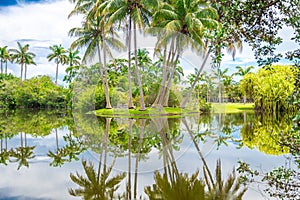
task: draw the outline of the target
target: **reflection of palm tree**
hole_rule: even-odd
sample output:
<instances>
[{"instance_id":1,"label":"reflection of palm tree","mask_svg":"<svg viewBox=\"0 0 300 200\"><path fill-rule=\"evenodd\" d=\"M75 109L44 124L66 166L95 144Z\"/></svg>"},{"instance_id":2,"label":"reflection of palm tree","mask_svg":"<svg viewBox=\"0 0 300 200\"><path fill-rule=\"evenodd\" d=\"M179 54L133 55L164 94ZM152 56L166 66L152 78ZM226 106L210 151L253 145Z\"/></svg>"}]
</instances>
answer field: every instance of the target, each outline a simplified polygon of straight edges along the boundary
<instances>
[{"instance_id":1,"label":"reflection of palm tree","mask_svg":"<svg viewBox=\"0 0 300 200\"><path fill-rule=\"evenodd\" d=\"M56 135L56 149L55 153L51 151L49 151L47 155L52 158L53 158L53 160L50 164L50 166L55 166L53 167L62 166L67 160L68 159L64 158L66 155L66 150L63 148L59 148L58 145L58 133L57 128L55 129Z\"/></svg>"},{"instance_id":2,"label":"reflection of palm tree","mask_svg":"<svg viewBox=\"0 0 300 200\"><path fill-rule=\"evenodd\" d=\"M126 174L124 173L115 176L109 179L109 177L115 162L115 159L111 166L107 169L106 165L107 155L108 136L110 131L110 126L111 118L106 118L106 126L103 145L100 154L100 158L97 173L94 169L93 163L90 162L88 165L84 159L82 162L83 167L87 176L87 177L82 176L77 171L76 175L71 173L70 177L72 181L81 187L77 189L69 189L70 195L75 196L81 196L85 199L96 199L100 200L113 199L117 190L118 190L120 182L125 178ZM102 155L104 149L104 158ZM102 162L102 158L103 158L103 162ZM102 167L102 163L103 163L103 167ZM102 172L101 171L102 168Z\"/></svg>"},{"instance_id":3,"label":"reflection of palm tree","mask_svg":"<svg viewBox=\"0 0 300 200\"><path fill-rule=\"evenodd\" d=\"M225 200L241 200L243 196L247 189L245 188L241 190L240 189L241 185L238 176L237 178L233 169L233 171L226 181L222 180L221 165L220 159L219 161L218 159L217 164L215 172L216 172L215 176L215 180L213 179L212 174L198 145L196 142L192 132L189 128L189 127L185 118L183 118L182 121L187 130L187 131L192 139L193 142L204 165L203 169L204 171L205 182L208 188L208 199Z\"/></svg>"},{"instance_id":4,"label":"reflection of palm tree","mask_svg":"<svg viewBox=\"0 0 300 200\"><path fill-rule=\"evenodd\" d=\"M73 160L79 160L78 156L84 151L87 150L81 145L83 145L81 141L80 141L77 137L75 141L72 137L72 134L67 134L69 135L63 136L64 139L68 144L63 148L65 152L65 155L70 157L69 158L68 161L71 162Z\"/></svg>"},{"instance_id":5,"label":"reflection of palm tree","mask_svg":"<svg viewBox=\"0 0 300 200\"><path fill-rule=\"evenodd\" d=\"M31 159L35 157L33 151L35 147L36 146L27 146L26 142L26 138L25 141L25 145L24 147L23 140L23 136L22 132L20 132L20 136L21 146L16 148L15 150L12 149L10 150L11 156L16 158L17 159L12 162L19 162L18 169L19 170L23 165L27 167L29 167L28 159Z\"/></svg>"},{"instance_id":6,"label":"reflection of palm tree","mask_svg":"<svg viewBox=\"0 0 300 200\"><path fill-rule=\"evenodd\" d=\"M11 152L7 151L7 138L4 134L5 142L5 146L3 149L3 135L1 135L0 151L0 163L6 165L7 165L6 161L9 160L10 153Z\"/></svg>"}]
</instances>

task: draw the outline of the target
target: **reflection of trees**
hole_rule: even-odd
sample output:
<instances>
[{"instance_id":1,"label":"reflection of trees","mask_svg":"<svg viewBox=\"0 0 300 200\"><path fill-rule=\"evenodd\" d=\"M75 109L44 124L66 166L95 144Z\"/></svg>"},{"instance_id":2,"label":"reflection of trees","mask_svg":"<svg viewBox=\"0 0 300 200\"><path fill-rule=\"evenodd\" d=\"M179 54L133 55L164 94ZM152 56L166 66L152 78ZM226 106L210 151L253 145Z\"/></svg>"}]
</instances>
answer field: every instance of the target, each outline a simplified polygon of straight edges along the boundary
<instances>
[{"instance_id":1,"label":"reflection of trees","mask_svg":"<svg viewBox=\"0 0 300 200\"><path fill-rule=\"evenodd\" d=\"M292 127L292 123L288 115L277 116L266 114L261 114L255 117L254 122L249 121L243 125L241 131L241 135L243 144L250 148L258 148L262 152L269 154L276 155L290 152L288 148L280 145L281 135L289 135Z\"/></svg>"},{"instance_id":2,"label":"reflection of trees","mask_svg":"<svg viewBox=\"0 0 300 200\"><path fill-rule=\"evenodd\" d=\"M73 136L73 134L71 132L65 136L63 136L63 138L66 143L66 145L62 147L59 147L58 140L58 131L56 127L55 132L56 144L56 148L55 152L49 150L49 151L47 155L51 158L53 158L53 160L50 164L50 166L55 166L53 167L62 166L66 162L70 162L73 160L79 160L78 156L84 151L85 151L85 149L81 140L77 137Z\"/></svg>"},{"instance_id":3,"label":"reflection of trees","mask_svg":"<svg viewBox=\"0 0 300 200\"><path fill-rule=\"evenodd\" d=\"M33 152L35 146L27 146L26 137L26 133L25 136L25 143L24 145L23 138L23 134L21 130L20 135L20 142L21 146L10 150L11 152L11 156L17 158L12 162L19 162L18 169L18 170L23 166L29 167L28 159L33 159L35 156Z\"/></svg>"},{"instance_id":4,"label":"reflection of trees","mask_svg":"<svg viewBox=\"0 0 300 200\"><path fill-rule=\"evenodd\" d=\"M106 127L104 135L101 135L102 142L100 145L100 152L99 154L100 158L97 173L92 162L88 164L85 160L81 161L86 175L86 178L78 173L74 174L71 173L70 176L71 180L81 188L75 189L69 189L70 195L75 196L80 196L84 199L97 199L101 200L112 199L117 195L115 194L119 187L120 183L125 177L126 174L124 173L109 178L113 167L115 162L115 158L111 166L107 168L108 141L109 131L110 133L110 128L111 118L106 118Z\"/></svg>"},{"instance_id":5,"label":"reflection of trees","mask_svg":"<svg viewBox=\"0 0 300 200\"><path fill-rule=\"evenodd\" d=\"M162 119L154 119L156 127L162 138L164 149L163 153L164 159L164 173L156 172L154 176L155 182L152 186L148 186L145 188L145 192L148 196L150 200L154 199L157 200L173 200L190 199L188 200L199 199L230 200L241 199L247 189L241 189L241 186L234 172L225 180L222 179L221 162L217 160L216 174L214 179L201 151L193 136L192 132L189 128L185 119L181 119L189 133L204 165L203 169L204 173L204 178L199 178L199 172L197 171L190 176L186 173L179 172L172 150L166 139L168 129L165 129L166 122Z\"/></svg>"}]
</instances>

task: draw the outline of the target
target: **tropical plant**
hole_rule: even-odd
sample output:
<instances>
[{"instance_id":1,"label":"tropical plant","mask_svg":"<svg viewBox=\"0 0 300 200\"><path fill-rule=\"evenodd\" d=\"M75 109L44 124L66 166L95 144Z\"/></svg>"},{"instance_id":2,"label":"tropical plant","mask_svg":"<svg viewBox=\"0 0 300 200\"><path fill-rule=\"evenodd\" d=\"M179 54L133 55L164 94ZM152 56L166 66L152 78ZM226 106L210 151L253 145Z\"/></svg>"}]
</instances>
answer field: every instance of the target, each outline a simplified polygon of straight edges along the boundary
<instances>
[{"instance_id":1,"label":"tropical plant","mask_svg":"<svg viewBox=\"0 0 300 200\"><path fill-rule=\"evenodd\" d=\"M61 64L63 65L67 63L68 57L67 57L65 48L60 44L61 45L54 45L49 47L49 49L53 52L47 56L47 59L50 61L54 60L56 64L56 68L55 83L57 85L58 76L59 64Z\"/></svg>"},{"instance_id":2,"label":"tropical plant","mask_svg":"<svg viewBox=\"0 0 300 200\"><path fill-rule=\"evenodd\" d=\"M21 73L20 77L22 81L23 77L23 71L24 63L26 66L26 62L28 64L32 64L34 63L32 59L33 59L34 56L35 58L35 54L31 52L29 52L29 44L22 46L20 42L17 42L18 46L18 49L11 49L11 50L13 61L19 64L20 64L21 68Z\"/></svg>"}]
</instances>

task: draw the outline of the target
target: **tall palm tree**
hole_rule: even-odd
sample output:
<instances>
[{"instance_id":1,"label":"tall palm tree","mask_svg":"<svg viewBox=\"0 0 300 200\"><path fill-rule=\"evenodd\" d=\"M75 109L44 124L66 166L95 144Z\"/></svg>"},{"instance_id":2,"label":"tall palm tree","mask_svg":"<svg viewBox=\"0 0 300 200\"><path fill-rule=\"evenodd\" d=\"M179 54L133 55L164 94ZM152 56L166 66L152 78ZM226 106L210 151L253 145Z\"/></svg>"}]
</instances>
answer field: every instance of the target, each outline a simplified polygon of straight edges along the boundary
<instances>
[{"instance_id":1,"label":"tall palm tree","mask_svg":"<svg viewBox=\"0 0 300 200\"><path fill-rule=\"evenodd\" d=\"M235 73L234 74L234 75L238 75L242 77L246 76L245 75L250 73L253 68L254 70L254 67L253 66L249 66L245 68L243 68L240 66L236 66L237 67L235 68L239 70ZM246 103L247 99L246 93L244 93L244 98L243 96L244 100L244 104Z\"/></svg>"},{"instance_id":2,"label":"tall palm tree","mask_svg":"<svg viewBox=\"0 0 300 200\"><path fill-rule=\"evenodd\" d=\"M29 52L29 44L27 44L23 46L19 43L21 42L17 42L18 46L18 49L11 49L12 55L14 62L16 62L21 65L21 73L20 77L22 81L23 75L23 68L27 58L25 57L35 57L35 54L31 52Z\"/></svg>"},{"instance_id":3,"label":"tall palm tree","mask_svg":"<svg viewBox=\"0 0 300 200\"><path fill-rule=\"evenodd\" d=\"M27 74L27 66L33 64L31 65L36 65L36 64L33 60L33 59L35 56L35 54L31 54L33 55L26 55L25 58L25 63L24 61L25 66L24 79L25 80L26 80Z\"/></svg>"},{"instance_id":4,"label":"tall palm tree","mask_svg":"<svg viewBox=\"0 0 300 200\"><path fill-rule=\"evenodd\" d=\"M7 46L3 46L5 47L0 47L0 62L1 68L1 72L2 74L4 70L3 69L3 64L4 62L6 66L5 69L5 74L7 74L7 61L11 59L10 58L9 50L7 50Z\"/></svg>"},{"instance_id":5,"label":"tall palm tree","mask_svg":"<svg viewBox=\"0 0 300 200\"><path fill-rule=\"evenodd\" d=\"M217 80L218 88L219 94L218 92L219 103L222 103L222 90L223 82L226 76L227 71L228 73L228 68L227 68L223 70L219 67L217 68L213 71L213 75L216 80Z\"/></svg>"},{"instance_id":6,"label":"tall palm tree","mask_svg":"<svg viewBox=\"0 0 300 200\"><path fill-rule=\"evenodd\" d=\"M133 108L132 96L131 79L131 50L132 28L133 24L133 32L134 36L133 37L135 61L135 73L137 78L140 95L140 110L144 110L146 109L144 101L144 96L142 86L142 81L139 72L138 62L137 55L137 28L141 29L142 27L148 26L151 15L150 8L157 5L157 0L146 1L148 0L108 0L103 3L100 7L105 7L103 11L105 13L109 13L110 17L109 18L108 25L110 26L113 24L126 22L125 23L127 30L127 35L128 57L128 70L129 92L129 97L128 108Z\"/></svg>"},{"instance_id":7,"label":"tall palm tree","mask_svg":"<svg viewBox=\"0 0 300 200\"><path fill-rule=\"evenodd\" d=\"M66 69L66 73L68 74L64 76L63 81L66 81L67 83L71 83L73 78L77 75L79 70L81 66L81 57L77 54L79 54L79 51L77 50L73 51L70 47L67 52L68 54L68 62L67 62L69 66Z\"/></svg>"},{"instance_id":8,"label":"tall palm tree","mask_svg":"<svg viewBox=\"0 0 300 200\"><path fill-rule=\"evenodd\" d=\"M67 62L68 57L67 57L65 48L60 44L61 45L54 45L49 47L49 49L53 52L47 56L48 60L51 61L54 59L56 64L56 70L55 83L57 86L58 74L58 70L59 64L65 65L64 64L68 63Z\"/></svg>"},{"instance_id":9,"label":"tall palm tree","mask_svg":"<svg viewBox=\"0 0 300 200\"><path fill-rule=\"evenodd\" d=\"M195 50L200 51L204 49L200 47L204 47L205 52L205 42L203 36L206 30L215 28L218 26L218 22L216 20L216 11L208 5L200 1L180 0L178 1L172 0L167 2L165 0L154 14L152 26L162 28L164 29L161 36L156 48L166 47L167 43L171 42L168 56L164 55L168 59L164 65L169 64L169 70L164 69L162 81L162 87L159 92L160 97L156 99L161 99L161 101L157 100L155 103L161 104L168 89L166 84L168 73L170 79L174 78L172 76L176 63L184 48L190 47ZM181 107L185 107L188 99L188 96ZM203 61L206 62L207 58ZM200 68L200 72L203 70Z\"/></svg>"},{"instance_id":10,"label":"tall palm tree","mask_svg":"<svg viewBox=\"0 0 300 200\"><path fill-rule=\"evenodd\" d=\"M71 49L87 47L86 48L82 61L85 63L92 60L96 54L100 65L100 71L102 82L103 88L105 93L106 103L106 108L111 109L112 107L110 102L109 91L108 79L107 68L106 64L107 55L112 58L113 57L110 48L111 47L117 50L124 48L124 45L119 41L116 33L111 29L105 31L103 27L105 23L105 16L96 16L90 15L92 16L87 16L86 20L82 27L73 28L69 31L69 35L78 37L71 45ZM101 50L102 48L103 55L101 57ZM102 62L102 58L103 57L103 64Z\"/></svg>"}]
</instances>

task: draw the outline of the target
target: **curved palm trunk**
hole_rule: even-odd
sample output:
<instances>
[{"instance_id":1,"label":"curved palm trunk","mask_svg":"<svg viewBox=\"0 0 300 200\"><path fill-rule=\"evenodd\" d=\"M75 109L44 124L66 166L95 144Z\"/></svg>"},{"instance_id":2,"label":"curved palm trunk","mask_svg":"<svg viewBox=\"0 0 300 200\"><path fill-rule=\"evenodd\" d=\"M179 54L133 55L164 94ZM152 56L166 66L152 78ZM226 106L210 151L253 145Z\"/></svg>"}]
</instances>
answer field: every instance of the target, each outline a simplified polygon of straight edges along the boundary
<instances>
[{"instance_id":1,"label":"curved palm trunk","mask_svg":"<svg viewBox=\"0 0 300 200\"><path fill-rule=\"evenodd\" d=\"M129 16L129 20L128 37L128 88L129 92L128 107L129 109L133 109L134 108L132 99L132 95L131 80L131 27L132 19L130 14Z\"/></svg>"},{"instance_id":2,"label":"curved palm trunk","mask_svg":"<svg viewBox=\"0 0 300 200\"><path fill-rule=\"evenodd\" d=\"M204 166L203 168L207 171L209 178L210 182L211 180L212 185L214 184L213 177L207 164L203 154L202 153L197 143L196 142L192 132L189 127L185 118L182 118L182 121L187 130L187 131L189 134L199 155L202 161Z\"/></svg>"},{"instance_id":3,"label":"curved palm trunk","mask_svg":"<svg viewBox=\"0 0 300 200\"><path fill-rule=\"evenodd\" d=\"M104 47L103 48L104 70L102 67L101 52L99 44L97 44L97 49L100 69L100 73L102 84L103 89L105 94L106 102L106 107L107 109L111 109L112 107L110 101L109 92L107 76L106 67L106 51Z\"/></svg>"},{"instance_id":4,"label":"curved palm trunk","mask_svg":"<svg viewBox=\"0 0 300 200\"><path fill-rule=\"evenodd\" d=\"M144 99L143 89L142 87L141 78L139 73L139 69L137 55L137 40L136 27L136 23L134 23L134 46L135 62L135 70L137 78L139 88L140 96L140 109L138 110L142 111L146 110Z\"/></svg>"},{"instance_id":5,"label":"curved palm trunk","mask_svg":"<svg viewBox=\"0 0 300 200\"><path fill-rule=\"evenodd\" d=\"M156 108L154 107L158 107L159 103L159 99L161 98L163 92L164 86L166 82L167 78L167 69L166 60L167 52L166 47L164 51L163 66L162 80L161 87L160 85L159 91L155 100L152 106L152 107Z\"/></svg>"},{"instance_id":6,"label":"curved palm trunk","mask_svg":"<svg viewBox=\"0 0 300 200\"><path fill-rule=\"evenodd\" d=\"M210 50L209 48L208 52L207 52L205 57L199 70L198 71L198 72L193 83L192 84L192 85L186 97L181 106L181 108L185 108L187 103L188 103L190 96L199 79L203 69L205 65L210 54Z\"/></svg>"},{"instance_id":7,"label":"curved palm trunk","mask_svg":"<svg viewBox=\"0 0 300 200\"><path fill-rule=\"evenodd\" d=\"M172 83L174 76L176 68L176 65L179 58L179 54L178 53L174 62L172 60L173 67L172 67L168 81L167 88L166 87L166 92L163 104L164 107L168 107L168 104L170 92L172 84Z\"/></svg>"}]
</instances>

